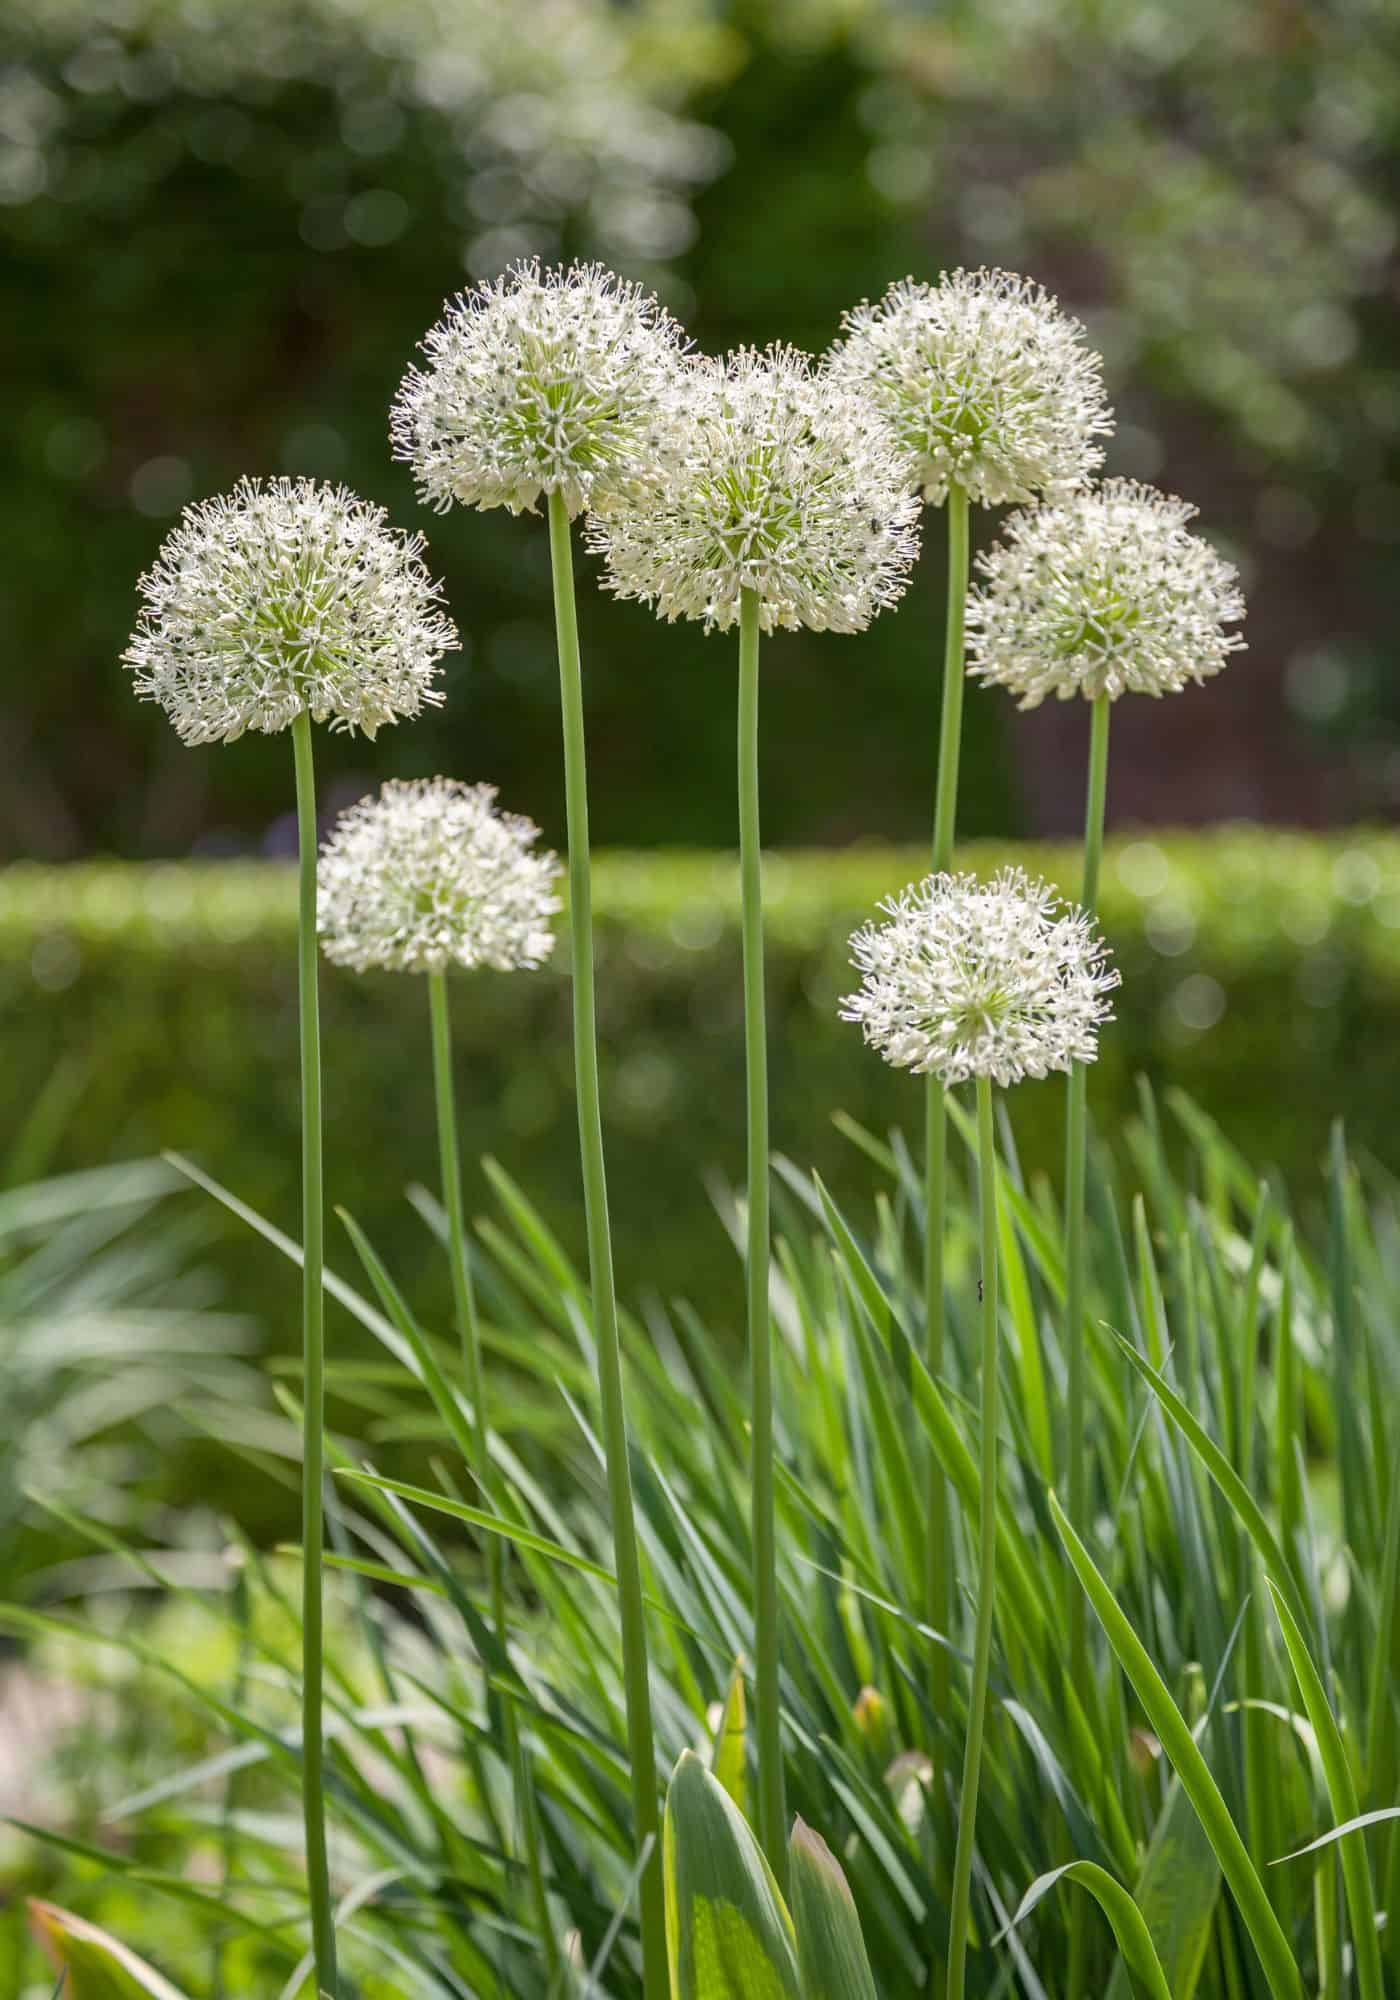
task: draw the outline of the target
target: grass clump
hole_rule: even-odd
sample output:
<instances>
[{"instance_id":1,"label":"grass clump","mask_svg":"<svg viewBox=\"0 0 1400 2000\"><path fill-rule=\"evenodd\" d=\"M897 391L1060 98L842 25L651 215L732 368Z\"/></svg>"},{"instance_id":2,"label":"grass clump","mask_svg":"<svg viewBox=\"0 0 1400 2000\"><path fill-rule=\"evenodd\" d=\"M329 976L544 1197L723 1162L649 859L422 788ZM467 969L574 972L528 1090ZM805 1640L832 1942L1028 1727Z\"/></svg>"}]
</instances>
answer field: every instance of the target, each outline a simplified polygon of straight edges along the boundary
<instances>
[{"instance_id":1,"label":"grass clump","mask_svg":"<svg viewBox=\"0 0 1400 2000\"><path fill-rule=\"evenodd\" d=\"M1400 1365L1396 1187L1334 1146L1319 1236L1189 1100L1144 1097L1120 1166L1096 1148L1089 1176L1092 1408L1089 1536L1064 1560L1050 1481L1066 1363L1056 1321L1064 1274L1063 1237L1046 1183L1023 1177L1004 1121L999 1192L1004 1291L997 1629L972 1909L971 1990L1063 1991L1082 1888L1104 1896L1080 1950L1090 1990L1124 1989L1135 1957L1098 1870L1133 1899L1172 1994L1231 1995L1264 1979L1232 1895L1243 1857L1310 1992L1352 1956L1358 1903L1338 1888L1338 1857L1353 1848L1379 1910L1395 1906L1400 1822L1388 1820L1299 1854L1350 1816L1393 1809L1400 1747L1400 1564L1386 1422ZM334 1318L351 1315L376 1341L382 1363L330 1365L336 1495L330 1603L330 1838L340 1892L377 1885L341 1922L342 1950L357 1992L386 1999L427 1966L427 1992L548 1993L522 1868L508 1859L512 1789L492 1706L508 1700L533 1774L551 1921L569 1964L587 1968L609 1944L604 1992L635 1992L627 1901L631 1884L617 1624L582 1277L517 1185L489 1166L494 1196L473 1234L483 1342L499 1391L494 1416L499 1505L462 1484L467 1423L459 1349L448 1325L421 1327L365 1240L334 1280ZM871 1199L848 1214L788 1161L778 1162L775 1308L781 1598L794 1643L784 1656L785 1780L795 1813L823 1834L849 1878L879 1992L914 1992L947 1924L953 1854L937 1842L938 1804L958 1766L972 1609L959 1593L948 1712L928 1705L918 1452L933 1449L955 1493L957 1573L969 1575L978 1481L973 1389L979 1349L972 1125L954 1100L947 1373L934 1383L910 1339L922 1283L919 1180L904 1144L850 1130L871 1175ZM119 1768L103 1774L101 1827L69 1822L80 1852L126 1856L116 1880L70 1859L61 1890L198 1992L207 1950L190 1944L188 1862L229 1840L228 1878L201 1903L233 1980L259 1991L289 1979L301 1955L294 1795L295 1557L251 1551L197 1615L247 1648L242 1700L147 1636L140 1579L106 1604L104 1644L134 1664L122 1698L161 1720L132 1798ZM732 1662L750 1659L745 1412L729 1333L681 1306L623 1318L658 1740L657 1789L685 1749L753 1783L733 1744ZM240 1462L275 1481L295 1462L295 1381ZM1070 1592L1093 1586L1089 1679L1070 1688L1062 1671ZM10 1629L69 1636L84 1616L59 1577ZM491 1542L511 1548L510 1636L502 1649L484 1609ZM1219 1801L1204 1824L1192 1802L1201 1767L1173 1767L1189 1740ZM410 1439L418 1478L389 1481L372 1459ZM422 1226L441 1230L441 1211L419 1194Z\"/></svg>"}]
</instances>

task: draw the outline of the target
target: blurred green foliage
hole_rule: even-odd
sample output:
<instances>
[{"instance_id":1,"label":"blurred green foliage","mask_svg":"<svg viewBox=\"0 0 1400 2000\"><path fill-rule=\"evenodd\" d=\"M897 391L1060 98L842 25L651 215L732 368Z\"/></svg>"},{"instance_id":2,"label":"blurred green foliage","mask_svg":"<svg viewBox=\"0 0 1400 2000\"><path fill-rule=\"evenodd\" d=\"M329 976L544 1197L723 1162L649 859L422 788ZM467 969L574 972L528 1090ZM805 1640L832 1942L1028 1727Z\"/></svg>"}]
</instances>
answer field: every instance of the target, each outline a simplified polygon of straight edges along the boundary
<instances>
[{"instance_id":1,"label":"blurred green foliage","mask_svg":"<svg viewBox=\"0 0 1400 2000\"><path fill-rule=\"evenodd\" d=\"M258 1378L243 1358L257 1340L252 1326L210 1309L214 1274L200 1269L199 1253L208 1234L205 1219L166 1199L185 1186L177 1172L158 1161L129 1161L41 1180L22 1179L35 1156L23 1145L0 1164L0 1378L0 1602L21 1594L37 1570L82 1550L70 1527L74 1517L122 1530L148 1518L189 1463L189 1427L176 1413L184 1399L222 1397L231 1408L246 1407L258 1394ZM56 1085L26 1130L26 1140L53 1139L55 1113L72 1110L71 1074L58 1067ZM4 1761L4 1726L0 1723L0 1766Z\"/></svg>"},{"instance_id":2,"label":"blurred green foliage","mask_svg":"<svg viewBox=\"0 0 1400 2000\"><path fill-rule=\"evenodd\" d=\"M1356 1144L1400 1172L1393 1108L1400 1090L1400 839L1370 835L1328 840L1229 830L1211 836L1111 842L1101 909L1125 982L1091 1082L1091 1114L1111 1140L1131 1107L1139 1071L1190 1090L1247 1156L1311 1188L1331 1117L1342 1116ZM288 870L260 864L92 865L59 870L23 865L0 874L0 1128L20 1118L35 1081L76 1051L78 1107L63 1143L79 1163L176 1147L292 1232L298 1211L294 878ZM599 858L597 895L603 1081L620 1282L627 1298L683 1292L738 1325L739 1273L702 1179L742 1173L743 1091L736 869L729 856L613 854ZM838 997L851 986L845 940L880 898L924 869L919 851L872 848L773 855L767 869L775 1147L841 1190L859 1182L862 1163L830 1123L839 1108L875 1130L918 1127L921 1093L835 1018ZM327 968L323 979L328 1197L355 1213L415 1296L444 1309L442 1259L402 1191L435 1176L426 989L410 975L361 978ZM528 1189L573 1252L582 1240L563 948L545 973L476 976L453 983L463 1140L468 1162L490 1152ZM233 1301L290 1344L298 1303L276 1261L235 1241ZM1053 1079L1016 1092L1013 1122L1028 1168L1059 1173L1064 1091ZM1077 861L1070 850L975 845L965 858L979 869L1010 855L1073 888ZM485 1204L485 1185L472 1167L468 1202Z\"/></svg>"},{"instance_id":3,"label":"blurred green foliage","mask_svg":"<svg viewBox=\"0 0 1400 2000\"><path fill-rule=\"evenodd\" d=\"M1251 655L1211 696L1228 757L1149 759L1165 716L1125 713L1116 759L1135 811L1158 819L1224 813L1317 819L1391 808L1400 791L1388 577L1400 528L1400 373L1393 334L1400 137L1400 17L1384 1L1020 0L1009 8L872 0L532 0L528 38L508 0L0 0L0 335L16 419L0 442L1 617L11 640L0 671L0 849L35 854L281 851L287 840L285 744L188 755L115 664L134 614L134 582L183 499L279 468L344 478L410 523L418 517L405 474L388 463L384 411L415 342L451 289L522 251L595 251L659 284L708 348L780 337L822 348L847 304L908 270L990 260L1028 269L1057 287L1104 349L1121 424L1109 467L1191 493L1247 571ZM859 641L794 634L769 648L764 674L767 830L781 843L920 835L927 814L941 558L937 518L911 602ZM545 555L539 522L457 515L432 525L432 550L469 644L450 668L446 711L375 749L341 739L323 752L333 804L386 775L442 770L491 779L558 838L560 781ZM732 659L723 644L588 594L584 601L597 833L610 844L727 843L732 837ZM974 833L1024 821L1069 827L1078 780L1058 716L1014 734L1019 776L1003 765L1004 708L971 704L964 823Z\"/></svg>"}]
</instances>

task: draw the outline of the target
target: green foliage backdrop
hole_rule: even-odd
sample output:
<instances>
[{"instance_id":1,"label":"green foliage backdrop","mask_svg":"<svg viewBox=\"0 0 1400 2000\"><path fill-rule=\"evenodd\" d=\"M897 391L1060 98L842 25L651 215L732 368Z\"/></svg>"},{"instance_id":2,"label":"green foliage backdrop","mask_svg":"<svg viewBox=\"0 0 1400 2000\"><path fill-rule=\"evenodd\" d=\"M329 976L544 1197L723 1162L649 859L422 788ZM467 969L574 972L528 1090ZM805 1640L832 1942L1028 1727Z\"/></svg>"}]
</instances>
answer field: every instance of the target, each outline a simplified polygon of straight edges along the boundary
<instances>
[{"instance_id":1,"label":"green foliage backdrop","mask_svg":"<svg viewBox=\"0 0 1400 2000\"><path fill-rule=\"evenodd\" d=\"M1101 907L1124 978L1118 1017L1092 1077L1091 1111L1110 1141L1129 1110L1139 1072L1195 1095L1243 1152L1311 1190L1332 1114L1344 1117L1354 1143L1400 1172L1394 1109L1400 1093L1400 839L1382 834L1321 839L1231 829L1209 836L1111 842ZM290 871L268 864L95 865L61 870L19 866L0 876L0 1035L9 1054L0 1088L0 1127L17 1128L46 1075L77 1105L55 1166L174 1146L293 1231L297 1212L295 885ZM620 1280L629 1298L682 1291L738 1325L739 1270L699 1177L741 1174L743 1097L736 869L728 856L607 854L598 863L600 1019ZM920 1089L870 1054L834 1011L849 982L845 939L881 897L923 871L921 852L872 848L773 855L768 880L775 1146L840 1189L860 1180L855 1154L830 1124L836 1107L876 1130L918 1127ZM411 976L359 978L327 968L324 977L329 1198L352 1209L399 1269L436 1296L442 1263L400 1190L435 1174L425 986ZM464 1148L500 1157L577 1252L582 1241L562 944L548 972L482 976L454 982ZM1027 1166L1058 1174L1064 1091L1052 1080L1016 1092L1015 1129ZM296 1316L283 1273L238 1242L237 1299L287 1336ZM1012 854L1073 890L1075 859L1069 850L1017 847ZM978 843L965 858L980 870L1009 852Z\"/></svg>"},{"instance_id":2,"label":"green foliage backdrop","mask_svg":"<svg viewBox=\"0 0 1400 2000\"><path fill-rule=\"evenodd\" d=\"M284 851L285 745L191 759L132 697L116 661L134 612L134 582L184 499L281 468L345 479L408 522L418 518L405 474L388 463L384 415L399 374L446 292L522 251L595 251L660 285L707 348L778 338L824 347L844 307L907 271L989 261L1035 272L1087 317L1121 417L1109 469L1158 481L1203 501L1207 528L1247 562L1251 653L1213 693L1209 742L1195 706L1123 714L1113 808L1163 822L1231 815L1310 821L1391 810L1400 791L1388 592L1400 517L1400 377L1394 333L1400 33L1382 0L1299 9L1157 0L932 9L895 0L531 0L543 30L523 43L502 0L0 0L0 338L16 416L0 443L0 623L0 855ZM859 642L794 634L769 650L764 689L768 832L779 843L918 837L928 812L940 559L935 545L906 607ZM557 721L540 524L477 516L426 524L468 646L451 664L446 711L374 753L344 739L324 749L333 803L386 775L442 770L499 781L508 804L550 822L559 800ZM731 843L733 669L722 645L588 593L584 605L597 835L610 844ZM1069 832L1077 806L1076 714L1014 725L1004 704L970 703L966 831L1022 825Z\"/></svg>"}]
</instances>

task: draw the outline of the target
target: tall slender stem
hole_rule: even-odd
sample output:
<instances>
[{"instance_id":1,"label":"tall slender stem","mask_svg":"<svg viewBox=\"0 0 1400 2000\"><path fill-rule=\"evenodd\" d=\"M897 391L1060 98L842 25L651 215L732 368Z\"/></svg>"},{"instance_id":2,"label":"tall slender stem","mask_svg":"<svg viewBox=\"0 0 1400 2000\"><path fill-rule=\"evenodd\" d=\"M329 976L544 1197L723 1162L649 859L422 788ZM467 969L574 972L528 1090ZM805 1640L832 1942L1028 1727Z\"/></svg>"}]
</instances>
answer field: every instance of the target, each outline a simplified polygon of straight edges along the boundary
<instances>
[{"instance_id":1,"label":"tall slender stem","mask_svg":"<svg viewBox=\"0 0 1400 2000\"><path fill-rule=\"evenodd\" d=\"M752 1528L756 1622L756 1725L759 1773L759 1834L765 1854L781 1888L787 1881L787 1834L780 1719L780 1645L776 1550L773 1381L770 1312L770 1167L759 772L759 600L748 587L741 595L737 745L742 911L747 1115L747 1211L746 1292L752 1411Z\"/></svg>"},{"instance_id":2,"label":"tall slender stem","mask_svg":"<svg viewBox=\"0 0 1400 2000\"><path fill-rule=\"evenodd\" d=\"M979 1555L974 1652L952 1894L947 1992L948 2000L963 2000L980 1774L986 1719L994 1621L997 1542L998 1408L998 1247L995 1140L992 1084L988 1077L977 1078L978 1175L981 1258L981 1427Z\"/></svg>"},{"instance_id":3,"label":"tall slender stem","mask_svg":"<svg viewBox=\"0 0 1400 2000\"><path fill-rule=\"evenodd\" d=\"M652 1848L639 1885L645 2000L664 2000L669 1987L657 1780L648 1673L643 1592L628 1457L621 1354L608 1207L598 1071L584 711L569 516L560 494L551 492L548 504L553 587L560 674L566 789L576 1091L604 1446L618 1587L635 1840L639 1856L648 1841Z\"/></svg>"},{"instance_id":4,"label":"tall slender stem","mask_svg":"<svg viewBox=\"0 0 1400 2000\"><path fill-rule=\"evenodd\" d=\"M299 991L303 1180L303 1348L304 1352L302 1781L306 1862L317 1989L335 2000L338 1990L335 1937L329 1878L324 1803L323 1676L324 1298L324 1225L317 919L317 829L313 751L310 716L302 710L292 725L299 841Z\"/></svg>"},{"instance_id":5,"label":"tall slender stem","mask_svg":"<svg viewBox=\"0 0 1400 2000\"><path fill-rule=\"evenodd\" d=\"M483 1387L479 1323L466 1243L465 1219L452 1068L450 1004L446 972L433 971L428 976L435 1097L443 1204L447 1216L449 1260L455 1314L462 1352L465 1381L472 1406L478 1456L477 1476L484 1489L489 1483L489 1435Z\"/></svg>"},{"instance_id":6,"label":"tall slender stem","mask_svg":"<svg viewBox=\"0 0 1400 2000\"><path fill-rule=\"evenodd\" d=\"M943 680L932 865L936 871L949 868L953 855L956 824L964 685L964 622L969 570L969 503L965 490L955 485L950 487L946 504L948 536L947 593Z\"/></svg>"},{"instance_id":7,"label":"tall slender stem","mask_svg":"<svg viewBox=\"0 0 1400 2000\"><path fill-rule=\"evenodd\" d=\"M447 1218L449 1259L455 1313L476 1440L475 1474L485 1496L491 1497L494 1485L480 1328L468 1255L452 1061L450 1002L446 973L434 970L428 976L436 1110L443 1203ZM552 1980L560 1965L539 1851L538 1827L529 1790L529 1774L519 1737L514 1703L508 1697L492 1699L514 1790L517 1829L525 1844L527 1869L547 1967ZM506 1648L505 1555L500 1536L488 1536L487 1558L493 1622L502 1650Z\"/></svg>"},{"instance_id":8,"label":"tall slender stem","mask_svg":"<svg viewBox=\"0 0 1400 2000\"><path fill-rule=\"evenodd\" d=\"M1082 1539L1086 1531L1089 1494L1086 1424L1085 1221L1087 1126L1087 1065L1077 1064L1070 1069L1067 1090L1065 1219L1067 1390L1065 1481L1070 1522ZM1105 694L1097 697L1092 706L1081 898L1082 906L1091 913L1096 909L1103 840L1111 699ZM1082 1689L1087 1661L1086 1609L1082 1592L1072 1593L1070 1663L1074 1685Z\"/></svg>"},{"instance_id":9,"label":"tall slender stem","mask_svg":"<svg viewBox=\"0 0 1400 2000\"><path fill-rule=\"evenodd\" d=\"M964 615L969 563L969 504L965 490L954 485L947 498L948 554L945 641L932 864L936 872L950 868L954 850L964 684ZM926 1110L925 1321L927 1366L936 1380L943 1370L945 1344L944 1287L944 1246L946 1202L947 1115L943 1086L935 1075L927 1079ZM946 1638L952 1617L950 1508L947 1484L932 1446L926 1448L927 1533L925 1583L927 1623ZM936 1717L947 1716L952 1663L946 1646L934 1642L931 1654L931 1699Z\"/></svg>"},{"instance_id":10,"label":"tall slender stem","mask_svg":"<svg viewBox=\"0 0 1400 2000\"><path fill-rule=\"evenodd\" d=\"M480 1328L468 1254L453 1079L449 992L445 971L428 974L436 1110L443 1203L447 1215L449 1259L454 1305L467 1391L472 1407L476 1449L475 1475L484 1495L490 1496L492 1485L490 1437L481 1354ZM488 1536L487 1559L494 1621L499 1639L505 1644L504 1553L498 1536Z\"/></svg>"}]
</instances>

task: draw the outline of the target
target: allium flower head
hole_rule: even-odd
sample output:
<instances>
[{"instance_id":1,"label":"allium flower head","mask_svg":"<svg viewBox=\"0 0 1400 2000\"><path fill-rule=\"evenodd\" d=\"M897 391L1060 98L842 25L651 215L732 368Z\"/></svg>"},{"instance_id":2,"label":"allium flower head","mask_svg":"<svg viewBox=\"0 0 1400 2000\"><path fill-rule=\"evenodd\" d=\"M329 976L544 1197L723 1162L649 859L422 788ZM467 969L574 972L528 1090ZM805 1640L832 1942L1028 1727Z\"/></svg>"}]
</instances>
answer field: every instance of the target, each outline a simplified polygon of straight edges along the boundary
<instances>
[{"instance_id":1,"label":"allium flower head","mask_svg":"<svg viewBox=\"0 0 1400 2000\"><path fill-rule=\"evenodd\" d=\"M159 701L186 744L234 740L249 729L270 733L285 729L301 714L373 737L378 727L442 701L433 684L440 656L460 643L422 558L423 541L388 527L385 513L342 488L285 479L241 481L232 494L187 507L140 586L144 601L134 635L123 656L139 695Z\"/></svg>"},{"instance_id":2,"label":"allium flower head","mask_svg":"<svg viewBox=\"0 0 1400 2000\"><path fill-rule=\"evenodd\" d=\"M740 349L726 361L692 363L680 391L676 449L663 478L637 500L590 518L587 544L606 559L605 584L619 595L653 605L661 617L699 619L711 630L736 623L745 587L758 594L762 626L855 632L902 595L917 549L918 507L904 456L878 416L852 390L813 370L808 357L791 348Z\"/></svg>"},{"instance_id":3,"label":"allium flower head","mask_svg":"<svg viewBox=\"0 0 1400 2000\"><path fill-rule=\"evenodd\" d=\"M1187 503L1131 481L1114 479L1059 504L1020 512L1005 524L1002 541L977 559L982 581L969 596L966 617L969 674L1015 692L1022 708L1034 708L1050 693L1062 699L1136 692L1159 696L1219 673L1245 640L1227 628L1246 614L1236 570L1186 525L1198 511Z\"/></svg>"},{"instance_id":4,"label":"allium flower head","mask_svg":"<svg viewBox=\"0 0 1400 2000\"><path fill-rule=\"evenodd\" d=\"M562 907L555 890L561 868L554 854L533 852L539 831L529 819L496 810L494 787L439 779L391 782L344 813L322 850L319 867L319 933L327 958L362 973L373 968L424 973L485 966L505 970L538 967L555 945L550 919Z\"/></svg>"},{"instance_id":5,"label":"allium flower head","mask_svg":"<svg viewBox=\"0 0 1400 2000\"><path fill-rule=\"evenodd\" d=\"M842 1001L841 1018L860 1024L866 1040L894 1066L937 1076L948 1086L982 1075L1004 1086L1090 1061L1097 1055L1097 1027L1111 1017L1107 994L1121 982L1108 963L1105 945L1085 912L1062 904L1051 887L1017 869L1005 869L984 885L969 875L935 874L880 905L887 921L866 926L851 938L852 961L862 976L861 990Z\"/></svg>"},{"instance_id":6,"label":"allium flower head","mask_svg":"<svg viewBox=\"0 0 1400 2000\"><path fill-rule=\"evenodd\" d=\"M454 503L532 511L541 493L559 492L572 518L653 470L664 445L683 343L682 331L651 295L594 264L544 270L527 261L457 297L422 342L427 364L406 374L391 413L393 455L412 466L421 497L440 511Z\"/></svg>"},{"instance_id":7,"label":"allium flower head","mask_svg":"<svg viewBox=\"0 0 1400 2000\"><path fill-rule=\"evenodd\" d=\"M893 285L877 306L866 301L843 317L844 336L825 363L834 376L862 390L880 408L915 462L917 480L928 502L942 504L954 483L980 504L1024 503L1074 490L1101 465L1104 453L1095 440L1111 429L1098 356L1085 344L1084 331L1040 286L1013 274L987 269L945 275L934 285L908 278Z\"/></svg>"}]
</instances>

